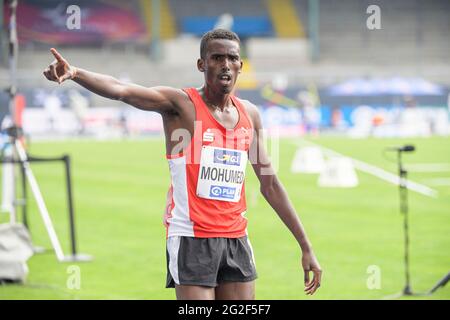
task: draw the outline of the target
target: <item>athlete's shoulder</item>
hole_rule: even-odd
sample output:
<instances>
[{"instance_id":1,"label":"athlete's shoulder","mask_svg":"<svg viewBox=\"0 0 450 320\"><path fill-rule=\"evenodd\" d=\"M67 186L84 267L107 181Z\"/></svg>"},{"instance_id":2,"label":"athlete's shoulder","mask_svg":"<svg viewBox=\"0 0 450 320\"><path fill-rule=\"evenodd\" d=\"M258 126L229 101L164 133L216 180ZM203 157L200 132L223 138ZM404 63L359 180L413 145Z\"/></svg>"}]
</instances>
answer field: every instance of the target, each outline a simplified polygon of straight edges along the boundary
<instances>
[{"instance_id":1,"label":"athlete's shoulder","mask_svg":"<svg viewBox=\"0 0 450 320\"><path fill-rule=\"evenodd\" d=\"M234 96L245 108L247 112L249 112L253 113L258 112L258 110L257 106L252 103L251 101Z\"/></svg>"},{"instance_id":2,"label":"athlete's shoulder","mask_svg":"<svg viewBox=\"0 0 450 320\"><path fill-rule=\"evenodd\" d=\"M171 87L166 87L169 92L170 95L175 103L180 107L185 107L186 105L186 103L190 103L191 101L190 97L186 89L175 88Z\"/></svg>"},{"instance_id":3,"label":"athlete's shoulder","mask_svg":"<svg viewBox=\"0 0 450 320\"><path fill-rule=\"evenodd\" d=\"M150 94L151 92L153 96L154 95L157 95L160 99L160 100L164 99L169 101L176 105L176 104L187 100L188 98L188 94L184 91L181 89L168 86L153 86L155 87L146 88Z\"/></svg>"},{"instance_id":4,"label":"athlete's shoulder","mask_svg":"<svg viewBox=\"0 0 450 320\"><path fill-rule=\"evenodd\" d=\"M171 87L169 87L159 86L160 90L164 91L173 98L176 99L187 99L188 97L188 96L187 92L183 89Z\"/></svg>"},{"instance_id":5,"label":"athlete's shoulder","mask_svg":"<svg viewBox=\"0 0 450 320\"><path fill-rule=\"evenodd\" d=\"M254 123L259 117L259 111L257 106L248 100L243 99L236 97L241 103L245 108L246 111L251 118Z\"/></svg>"}]
</instances>

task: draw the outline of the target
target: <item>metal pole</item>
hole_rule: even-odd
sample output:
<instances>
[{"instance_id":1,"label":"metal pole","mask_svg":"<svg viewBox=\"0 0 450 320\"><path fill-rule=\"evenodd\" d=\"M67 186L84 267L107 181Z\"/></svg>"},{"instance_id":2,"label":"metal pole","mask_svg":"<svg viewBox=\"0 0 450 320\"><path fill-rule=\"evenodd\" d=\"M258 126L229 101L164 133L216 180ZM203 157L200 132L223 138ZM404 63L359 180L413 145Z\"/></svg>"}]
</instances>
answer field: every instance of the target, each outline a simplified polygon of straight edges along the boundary
<instances>
[{"instance_id":1,"label":"metal pole","mask_svg":"<svg viewBox=\"0 0 450 320\"><path fill-rule=\"evenodd\" d=\"M311 60L314 62L318 62L320 54L319 37L319 7L320 5L319 0L309 0L308 4L309 17L308 22L310 35L309 36L311 44Z\"/></svg>"},{"instance_id":2,"label":"metal pole","mask_svg":"<svg viewBox=\"0 0 450 320\"><path fill-rule=\"evenodd\" d=\"M9 94L9 114L14 126L16 126L17 122L15 110L15 97L17 89L17 79L16 75L17 65L18 43L17 41L16 18L17 0L9 0L10 16L9 24L8 28L9 34L9 63L10 85L8 92ZM17 201L16 184L16 178L17 176L15 167L13 166L13 172L14 177L11 186L13 194L14 202L11 209L10 216L10 223L16 223L17 219L17 214L16 205ZM11 136L10 139L11 144L14 146L16 137Z\"/></svg>"},{"instance_id":3,"label":"metal pole","mask_svg":"<svg viewBox=\"0 0 450 320\"><path fill-rule=\"evenodd\" d=\"M17 39L16 20L16 16L17 0L9 0L9 6L11 11L10 15L9 28L9 61L10 81L9 96L10 94L9 107L10 115L15 125L17 123L15 117L15 98L17 87L17 79L16 75L17 65L17 56L18 52Z\"/></svg>"},{"instance_id":4,"label":"metal pole","mask_svg":"<svg viewBox=\"0 0 450 320\"><path fill-rule=\"evenodd\" d=\"M26 176L25 169L22 163L20 163L20 168L22 184L22 204L21 202L22 210L22 217L23 223L30 233L30 229L28 221L27 210L27 191Z\"/></svg>"},{"instance_id":5,"label":"metal pole","mask_svg":"<svg viewBox=\"0 0 450 320\"><path fill-rule=\"evenodd\" d=\"M19 156L19 159L23 162L23 166L27 177L29 181L31 189L33 193L46 228L58 260L63 262L64 258L64 255L60 244L58 239L50 217L47 208L40 190L36 179L33 173L27 160L27 156L25 151L22 146L20 141L16 138L16 150Z\"/></svg>"},{"instance_id":6,"label":"metal pole","mask_svg":"<svg viewBox=\"0 0 450 320\"><path fill-rule=\"evenodd\" d=\"M161 5L160 0L151 0L151 13L152 17L151 30L151 56L153 60L157 62L161 60L161 55L160 32L160 23Z\"/></svg>"},{"instance_id":7,"label":"metal pole","mask_svg":"<svg viewBox=\"0 0 450 320\"><path fill-rule=\"evenodd\" d=\"M402 152L400 149L398 152L399 175L400 179L399 189L400 191L400 210L403 215L404 221L404 252L405 274L405 286L403 292L404 295L412 295L412 292L410 284L409 261L409 238L408 215L408 209L407 186L407 171L403 168L402 163Z\"/></svg>"},{"instance_id":8,"label":"metal pole","mask_svg":"<svg viewBox=\"0 0 450 320\"><path fill-rule=\"evenodd\" d=\"M0 62L3 66L7 66L7 62L8 52L6 42L7 33L5 31L3 27L0 30L1 37L0 38L0 50L1 58ZM0 20L1 26L4 26L4 18L5 18L4 14L4 10L0 10ZM5 0L1 0L0 3L2 7L3 9L5 5Z\"/></svg>"},{"instance_id":9,"label":"metal pole","mask_svg":"<svg viewBox=\"0 0 450 320\"><path fill-rule=\"evenodd\" d=\"M70 156L68 155L64 155L63 158L65 166L66 181L67 191L68 209L69 213L70 231L70 235L72 255L75 257L77 253L76 246L75 223L74 218L73 196L72 192L71 171L71 165Z\"/></svg>"}]
</instances>

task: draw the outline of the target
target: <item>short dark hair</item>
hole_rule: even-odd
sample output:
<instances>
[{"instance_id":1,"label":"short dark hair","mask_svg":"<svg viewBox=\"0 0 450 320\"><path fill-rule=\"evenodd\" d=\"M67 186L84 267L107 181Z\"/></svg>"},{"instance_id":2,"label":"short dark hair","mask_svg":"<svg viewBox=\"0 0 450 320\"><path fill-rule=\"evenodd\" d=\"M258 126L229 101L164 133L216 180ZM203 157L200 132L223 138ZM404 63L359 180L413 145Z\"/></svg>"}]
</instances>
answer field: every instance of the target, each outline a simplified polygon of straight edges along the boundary
<instances>
[{"instance_id":1,"label":"short dark hair","mask_svg":"<svg viewBox=\"0 0 450 320\"><path fill-rule=\"evenodd\" d=\"M221 39L236 41L239 45L240 44L240 40L237 34L231 31L223 29L216 29L209 31L204 34L201 39L200 50L200 56L203 60L205 57L208 43L210 40Z\"/></svg>"}]
</instances>

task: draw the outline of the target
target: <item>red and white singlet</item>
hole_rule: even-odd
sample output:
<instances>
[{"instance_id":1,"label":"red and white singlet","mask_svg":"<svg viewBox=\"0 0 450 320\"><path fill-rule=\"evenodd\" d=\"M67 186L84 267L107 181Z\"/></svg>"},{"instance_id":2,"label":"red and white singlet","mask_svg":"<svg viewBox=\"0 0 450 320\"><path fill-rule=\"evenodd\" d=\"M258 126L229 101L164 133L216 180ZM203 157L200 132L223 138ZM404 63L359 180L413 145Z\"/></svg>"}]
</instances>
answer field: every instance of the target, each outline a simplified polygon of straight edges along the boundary
<instances>
[{"instance_id":1,"label":"red and white singlet","mask_svg":"<svg viewBox=\"0 0 450 320\"><path fill-rule=\"evenodd\" d=\"M253 136L253 126L242 102L236 96L231 96L232 103L237 109L239 116L238 124L232 129L226 129L212 115L198 92L195 88L184 89L194 104L196 116L194 134L188 146L176 155L167 155L171 178L171 184L167 197L167 205L164 220L167 230L167 236L185 236L203 238L219 237L234 238L245 236L247 232L247 220L244 216L246 208L244 181L249 149Z\"/></svg>"}]
</instances>

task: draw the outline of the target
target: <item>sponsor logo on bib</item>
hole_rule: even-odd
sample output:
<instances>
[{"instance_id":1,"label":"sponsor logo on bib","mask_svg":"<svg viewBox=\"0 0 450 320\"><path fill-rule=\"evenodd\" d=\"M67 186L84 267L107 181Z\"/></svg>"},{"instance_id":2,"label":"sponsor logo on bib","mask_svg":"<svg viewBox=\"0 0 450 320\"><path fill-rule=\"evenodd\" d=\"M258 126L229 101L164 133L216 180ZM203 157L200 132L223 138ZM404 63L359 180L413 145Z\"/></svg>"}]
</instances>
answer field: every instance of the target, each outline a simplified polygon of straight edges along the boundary
<instances>
[{"instance_id":1,"label":"sponsor logo on bib","mask_svg":"<svg viewBox=\"0 0 450 320\"><path fill-rule=\"evenodd\" d=\"M234 187L219 186L215 185L211 185L210 190L210 195L208 196L215 198L229 199L233 199L235 195L236 191L236 188Z\"/></svg>"},{"instance_id":2,"label":"sponsor logo on bib","mask_svg":"<svg viewBox=\"0 0 450 320\"><path fill-rule=\"evenodd\" d=\"M214 163L219 163L229 165L239 166L241 161L241 154L240 152L221 149L215 149L214 152Z\"/></svg>"}]
</instances>

